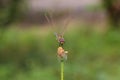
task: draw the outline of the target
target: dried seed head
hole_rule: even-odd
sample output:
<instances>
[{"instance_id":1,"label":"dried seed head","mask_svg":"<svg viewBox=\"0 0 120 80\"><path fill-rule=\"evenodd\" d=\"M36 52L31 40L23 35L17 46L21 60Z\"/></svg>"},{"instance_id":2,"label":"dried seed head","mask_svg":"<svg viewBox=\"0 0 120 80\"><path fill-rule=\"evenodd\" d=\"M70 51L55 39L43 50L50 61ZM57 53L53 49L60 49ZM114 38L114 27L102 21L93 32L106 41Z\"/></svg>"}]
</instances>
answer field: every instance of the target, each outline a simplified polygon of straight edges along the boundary
<instances>
[{"instance_id":1,"label":"dried seed head","mask_svg":"<svg viewBox=\"0 0 120 80\"><path fill-rule=\"evenodd\" d=\"M58 52L57 50L58 56L58 58L61 60L67 60L67 55L68 51L65 51L62 47L58 47Z\"/></svg>"}]
</instances>

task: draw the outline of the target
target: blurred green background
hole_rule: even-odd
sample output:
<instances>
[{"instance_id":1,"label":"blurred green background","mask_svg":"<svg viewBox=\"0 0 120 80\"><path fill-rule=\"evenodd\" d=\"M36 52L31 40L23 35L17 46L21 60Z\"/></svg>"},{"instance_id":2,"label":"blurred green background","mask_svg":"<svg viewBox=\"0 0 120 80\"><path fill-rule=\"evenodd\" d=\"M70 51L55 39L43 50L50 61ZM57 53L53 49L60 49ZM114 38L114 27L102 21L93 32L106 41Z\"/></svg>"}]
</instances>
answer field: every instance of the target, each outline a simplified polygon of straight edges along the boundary
<instances>
[{"instance_id":1,"label":"blurred green background","mask_svg":"<svg viewBox=\"0 0 120 80\"><path fill-rule=\"evenodd\" d=\"M30 4L28 0L0 0L0 80L60 80L60 63L57 57L57 52L58 44L55 37L54 32L59 32L65 26L60 26L66 18L67 19L69 12L72 17L66 30L64 36L66 41L64 47L68 52L68 59L65 63L64 79L67 80L120 80L120 29L119 31L120 23L120 15L119 17L120 9L120 0L93 0L94 6L92 3L91 5L85 4L82 6L73 8L69 6L67 7L61 7L55 3L54 4L57 8L46 6L35 7L30 5L39 5L37 1L38 0L30 0L31 4ZM52 13L52 18L54 19L54 23L56 23L55 27L52 27L51 23L48 23L44 15L46 12L49 19L50 17L49 13ZM81 3L82 0L77 2L77 3ZM46 4L50 2L46 0ZM85 1L89 3L89 0L85 0ZM65 0L66 1L70 4L69 1ZM80 4L74 4L77 5L82 5ZM95 1L99 1L95 3ZM42 6L42 2L41 3Z\"/></svg>"}]
</instances>

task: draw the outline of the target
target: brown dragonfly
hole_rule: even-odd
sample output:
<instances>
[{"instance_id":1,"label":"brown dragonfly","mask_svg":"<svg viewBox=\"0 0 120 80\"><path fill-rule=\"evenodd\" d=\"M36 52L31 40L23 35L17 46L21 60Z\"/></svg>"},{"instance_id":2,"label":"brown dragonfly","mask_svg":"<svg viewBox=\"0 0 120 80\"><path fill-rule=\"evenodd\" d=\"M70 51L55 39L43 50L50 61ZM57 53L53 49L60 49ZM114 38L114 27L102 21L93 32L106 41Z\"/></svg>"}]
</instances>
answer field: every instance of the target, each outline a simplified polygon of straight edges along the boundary
<instances>
[{"instance_id":1,"label":"brown dragonfly","mask_svg":"<svg viewBox=\"0 0 120 80\"><path fill-rule=\"evenodd\" d=\"M59 46L63 47L63 45L65 42L65 40L62 34L55 33L56 38L57 42L58 40Z\"/></svg>"},{"instance_id":2,"label":"brown dragonfly","mask_svg":"<svg viewBox=\"0 0 120 80\"><path fill-rule=\"evenodd\" d=\"M63 61L66 60L67 60L67 55L68 51L65 51L63 47L63 46L65 42L65 41L64 37L63 37L68 24L70 20L70 15L68 19L68 20L64 22L63 29L61 32L62 33L55 33L56 39L58 42L59 46L57 52L57 53L59 60ZM48 23L51 23L51 26L55 26L53 19L51 14L49 14L50 20L47 15L46 13L45 16L46 20L47 18Z\"/></svg>"}]
</instances>

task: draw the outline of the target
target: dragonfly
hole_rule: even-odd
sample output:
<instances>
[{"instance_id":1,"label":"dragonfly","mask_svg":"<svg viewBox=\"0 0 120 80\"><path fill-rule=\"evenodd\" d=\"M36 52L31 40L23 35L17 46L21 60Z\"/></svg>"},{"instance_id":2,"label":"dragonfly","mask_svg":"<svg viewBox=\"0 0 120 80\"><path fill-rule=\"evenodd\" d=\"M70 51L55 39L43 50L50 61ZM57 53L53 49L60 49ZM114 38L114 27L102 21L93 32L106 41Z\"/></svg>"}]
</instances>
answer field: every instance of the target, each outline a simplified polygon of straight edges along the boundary
<instances>
[{"instance_id":1,"label":"dragonfly","mask_svg":"<svg viewBox=\"0 0 120 80\"><path fill-rule=\"evenodd\" d=\"M67 60L67 55L68 51L65 51L63 47L63 45L65 42L63 35L55 33L57 41L58 41L59 45L57 52L58 54L57 55L59 60L62 61Z\"/></svg>"},{"instance_id":2,"label":"dragonfly","mask_svg":"<svg viewBox=\"0 0 120 80\"><path fill-rule=\"evenodd\" d=\"M55 34L56 39L59 45L58 45L58 49L57 49L57 56L58 56L59 60L64 61L64 60L67 60L67 53L69 52L64 50L63 45L64 45L65 41L64 37L63 38L65 31L70 20L70 15L67 21L64 23L63 27L62 27L63 29L62 29L61 33L56 33L56 32L54 33ZM48 18L47 14L45 14L45 17L48 22L48 23L51 23L51 26L55 26L53 18L51 14L49 14L49 18ZM50 19L49 19L50 18Z\"/></svg>"},{"instance_id":3,"label":"dragonfly","mask_svg":"<svg viewBox=\"0 0 120 80\"><path fill-rule=\"evenodd\" d=\"M56 39L58 42L60 47L61 46L62 47L65 42L65 40L62 34L55 33Z\"/></svg>"}]
</instances>

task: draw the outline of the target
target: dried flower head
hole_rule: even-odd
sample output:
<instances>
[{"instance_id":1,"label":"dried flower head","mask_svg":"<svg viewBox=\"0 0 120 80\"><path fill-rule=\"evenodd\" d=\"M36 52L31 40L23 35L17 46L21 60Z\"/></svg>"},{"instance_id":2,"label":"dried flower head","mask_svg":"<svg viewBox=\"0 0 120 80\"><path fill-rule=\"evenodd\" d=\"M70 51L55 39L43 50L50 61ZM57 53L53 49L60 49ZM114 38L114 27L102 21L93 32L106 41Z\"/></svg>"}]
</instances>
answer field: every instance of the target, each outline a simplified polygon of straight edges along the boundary
<instances>
[{"instance_id":1,"label":"dried flower head","mask_svg":"<svg viewBox=\"0 0 120 80\"><path fill-rule=\"evenodd\" d=\"M67 60L67 55L68 51L65 51L62 47L58 47L58 52L57 50L58 56L58 58L61 60Z\"/></svg>"}]
</instances>

